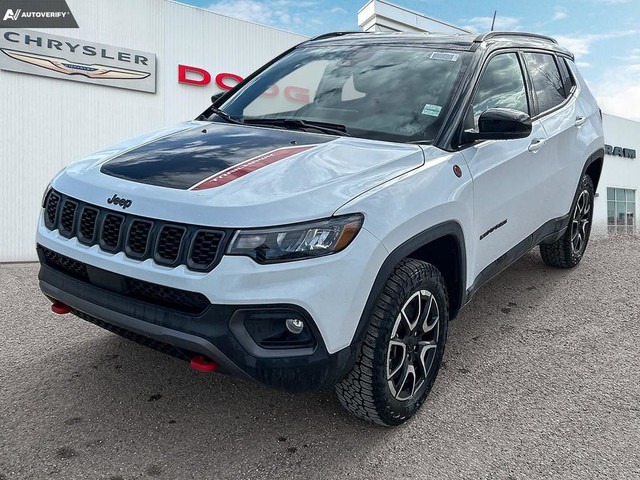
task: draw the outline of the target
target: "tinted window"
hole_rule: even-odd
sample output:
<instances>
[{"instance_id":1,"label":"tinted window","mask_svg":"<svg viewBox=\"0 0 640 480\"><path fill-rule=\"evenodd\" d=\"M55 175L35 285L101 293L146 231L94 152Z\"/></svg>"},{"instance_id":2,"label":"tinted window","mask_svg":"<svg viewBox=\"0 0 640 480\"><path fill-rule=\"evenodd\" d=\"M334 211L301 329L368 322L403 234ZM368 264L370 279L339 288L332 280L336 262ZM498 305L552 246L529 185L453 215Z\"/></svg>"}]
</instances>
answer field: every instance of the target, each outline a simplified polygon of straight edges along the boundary
<instances>
[{"instance_id":1,"label":"tinted window","mask_svg":"<svg viewBox=\"0 0 640 480\"><path fill-rule=\"evenodd\" d=\"M571 91L575 84L574 80L572 76L568 65L566 59L563 59L561 62L560 67L564 89L565 97L568 97Z\"/></svg>"},{"instance_id":2,"label":"tinted window","mask_svg":"<svg viewBox=\"0 0 640 480\"><path fill-rule=\"evenodd\" d=\"M533 83L533 87L538 101L537 113L544 112L558 105L564 101L565 97L565 92L562 78L559 71L554 57L548 54L532 53L524 53L525 62Z\"/></svg>"},{"instance_id":3,"label":"tinted window","mask_svg":"<svg viewBox=\"0 0 640 480\"><path fill-rule=\"evenodd\" d=\"M490 60L481 79L465 123L465 129L472 128L477 131L478 119L481 113L490 108L510 108L529 114L524 81L521 68L516 53L500 54Z\"/></svg>"}]
</instances>

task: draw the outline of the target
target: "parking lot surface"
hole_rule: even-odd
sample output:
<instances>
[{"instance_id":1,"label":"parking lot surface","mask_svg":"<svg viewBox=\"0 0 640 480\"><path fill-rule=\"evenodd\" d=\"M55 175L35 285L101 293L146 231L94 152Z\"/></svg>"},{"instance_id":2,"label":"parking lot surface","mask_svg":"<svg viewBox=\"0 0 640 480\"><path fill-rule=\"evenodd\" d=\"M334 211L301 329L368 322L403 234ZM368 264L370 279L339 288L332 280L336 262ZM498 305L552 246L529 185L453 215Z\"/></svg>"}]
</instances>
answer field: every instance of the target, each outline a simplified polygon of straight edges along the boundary
<instances>
[{"instance_id":1,"label":"parking lot surface","mask_svg":"<svg viewBox=\"0 0 640 480\"><path fill-rule=\"evenodd\" d=\"M414 419L400 428L386 429L363 423L342 410L332 391L288 394L229 377L192 371L187 364L120 338L75 317L54 315L37 287L37 264L0 265L0 480L29 479L252 479L257 478L352 479L547 479L640 478L640 239L618 238L593 241L581 265L570 272L544 266L536 249L484 287L451 325L443 367L428 401Z\"/></svg>"}]
</instances>

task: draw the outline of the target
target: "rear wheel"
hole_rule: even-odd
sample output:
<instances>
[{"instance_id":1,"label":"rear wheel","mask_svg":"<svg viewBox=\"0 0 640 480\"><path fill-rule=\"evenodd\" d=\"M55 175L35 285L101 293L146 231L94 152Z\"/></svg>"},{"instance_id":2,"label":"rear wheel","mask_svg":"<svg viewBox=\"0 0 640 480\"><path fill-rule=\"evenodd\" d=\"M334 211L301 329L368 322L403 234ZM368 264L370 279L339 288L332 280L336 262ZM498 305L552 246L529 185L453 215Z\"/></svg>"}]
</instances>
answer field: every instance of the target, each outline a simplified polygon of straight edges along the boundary
<instances>
[{"instance_id":1,"label":"rear wheel","mask_svg":"<svg viewBox=\"0 0 640 480\"><path fill-rule=\"evenodd\" d=\"M433 265L414 259L405 259L396 266L380 295L354 369L336 386L337 396L344 407L360 418L384 426L398 425L409 419L420 407L428 395L436 378L442 359L447 333L449 311L445 283L441 274Z\"/></svg>"},{"instance_id":2,"label":"rear wheel","mask_svg":"<svg viewBox=\"0 0 640 480\"><path fill-rule=\"evenodd\" d=\"M540 245L540 251L543 261L549 265L564 268L571 268L576 266L582 258L586 249L590 236L593 213L593 206L595 193L593 182L588 175L584 175L581 180L580 187L577 193L575 204L570 220L569 226L563 236L553 243Z\"/></svg>"}]
</instances>

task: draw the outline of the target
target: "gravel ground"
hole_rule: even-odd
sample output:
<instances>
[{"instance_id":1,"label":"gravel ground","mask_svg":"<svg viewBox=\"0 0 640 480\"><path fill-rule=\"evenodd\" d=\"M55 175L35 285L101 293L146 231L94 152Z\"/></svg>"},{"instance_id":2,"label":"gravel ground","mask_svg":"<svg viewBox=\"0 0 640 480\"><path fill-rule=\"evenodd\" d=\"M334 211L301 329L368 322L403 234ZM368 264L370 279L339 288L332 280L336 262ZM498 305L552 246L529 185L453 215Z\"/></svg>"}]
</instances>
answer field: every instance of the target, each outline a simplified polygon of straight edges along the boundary
<instances>
[{"instance_id":1,"label":"gravel ground","mask_svg":"<svg viewBox=\"0 0 640 480\"><path fill-rule=\"evenodd\" d=\"M290 395L225 376L192 371L187 364L122 339L74 317L54 315L38 289L36 264L0 265L0 289L3 307L0 319L0 480L27 479L234 479L275 478L333 479L412 478L459 479L640 478L640 298L640 239L601 239L592 243L582 264L571 272L544 267L536 249L484 288L451 325L444 366L429 398L417 416L405 426L389 430L362 423L343 411L331 391Z\"/></svg>"}]
</instances>

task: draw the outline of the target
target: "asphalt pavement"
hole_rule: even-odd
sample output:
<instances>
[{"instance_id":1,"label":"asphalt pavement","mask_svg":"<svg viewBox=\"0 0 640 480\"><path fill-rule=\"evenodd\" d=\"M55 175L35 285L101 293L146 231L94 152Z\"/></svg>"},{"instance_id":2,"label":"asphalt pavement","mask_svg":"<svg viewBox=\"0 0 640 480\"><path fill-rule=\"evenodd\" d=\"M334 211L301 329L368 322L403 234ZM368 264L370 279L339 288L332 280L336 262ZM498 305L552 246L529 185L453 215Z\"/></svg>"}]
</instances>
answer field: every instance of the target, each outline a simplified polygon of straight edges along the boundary
<instances>
[{"instance_id":1,"label":"asphalt pavement","mask_svg":"<svg viewBox=\"0 0 640 480\"><path fill-rule=\"evenodd\" d=\"M129 342L70 315L55 316L37 286L37 264L0 264L0 480L29 479L78 479L123 480L143 478L176 479L556 479L640 479L640 237L593 240L580 267L567 271L544 266L536 249L487 285L451 324L443 367L427 402L412 421L392 430L365 424L342 410L332 391L288 394L222 375L193 372L188 364Z\"/></svg>"}]
</instances>

